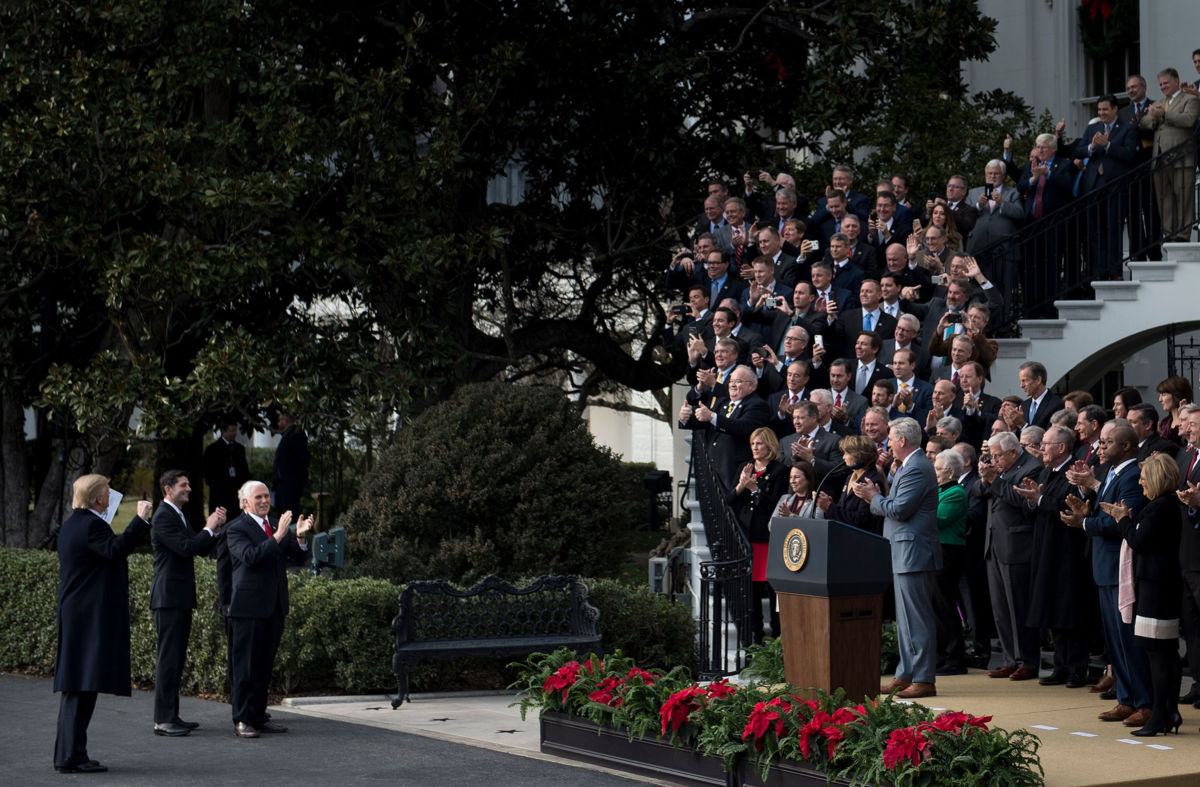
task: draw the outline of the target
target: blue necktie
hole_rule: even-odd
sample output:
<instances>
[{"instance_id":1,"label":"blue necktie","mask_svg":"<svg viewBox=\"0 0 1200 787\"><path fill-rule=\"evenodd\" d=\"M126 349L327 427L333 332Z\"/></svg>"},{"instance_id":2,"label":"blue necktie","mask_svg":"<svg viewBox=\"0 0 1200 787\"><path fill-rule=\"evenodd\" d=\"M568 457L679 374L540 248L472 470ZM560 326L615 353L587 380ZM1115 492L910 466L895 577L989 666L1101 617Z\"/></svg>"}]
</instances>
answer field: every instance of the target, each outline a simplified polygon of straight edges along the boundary
<instances>
[{"instance_id":1,"label":"blue necktie","mask_svg":"<svg viewBox=\"0 0 1200 787\"><path fill-rule=\"evenodd\" d=\"M1109 494L1116 476L1116 472L1115 468L1110 470L1106 478L1102 496L1108 502L1112 502Z\"/></svg>"},{"instance_id":2,"label":"blue necktie","mask_svg":"<svg viewBox=\"0 0 1200 787\"><path fill-rule=\"evenodd\" d=\"M863 319L863 330L867 331L871 330L872 316L869 312L864 312Z\"/></svg>"}]
</instances>

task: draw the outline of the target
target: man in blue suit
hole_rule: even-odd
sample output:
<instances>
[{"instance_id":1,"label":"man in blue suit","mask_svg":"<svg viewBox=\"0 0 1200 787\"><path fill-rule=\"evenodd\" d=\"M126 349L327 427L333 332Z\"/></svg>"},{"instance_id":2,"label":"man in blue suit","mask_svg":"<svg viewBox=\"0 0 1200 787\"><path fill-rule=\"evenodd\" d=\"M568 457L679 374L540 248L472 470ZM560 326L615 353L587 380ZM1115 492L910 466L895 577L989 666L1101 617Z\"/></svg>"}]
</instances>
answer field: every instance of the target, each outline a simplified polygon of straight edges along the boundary
<instances>
[{"instance_id":1,"label":"man in blue suit","mask_svg":"<svg viewBox=\"0 0 1200 787\"><path fill-rule=\"evenodd\" d=\"M872 514L884 516L884 536L890 541L894 584L900 661L893 681L880 689L884 693L898 692L897 697L908 699L935 696L936 642L936 618L933 603L937 573L942 567L937 526L938 486L933 466L921 449L921 428L913 418L903 417L890 421L888 443L897 467L890 494L885 497L873 482L865 480L854 485L854 495L869 502Z\"/></svg>"},{"instance_id":2,"label":"man in blue suit","mask_svg":"<svg viewBox=\"0 0 1200 787\"><path fill-rule=\"evenodd\" d=\"M1068 481L1077 487L1078 494L1066 498L1072 512L1060 515L1068 526L1082 528L1091 539L1093 578L1098 588L1101 616L1107 649L1116 680L1117 706L1099 715L1102 721L1125 721L1128 726L1138 726L1149 719L1152 695L1148 664L1144 651L1133 643L1133 625L1122 622L1118 605L1119 559L1122 536L1113 518L1102 510L1098 503L1124 502L1133 517L1147 502L1139 486L1140 470L1137 463L1137 437L1125 419L1112 419L1101 430L1100 450L1105 463L1097 474L1083 462L1076 462L1067 473Z\"/></svg>"},{"instance_id":3,"label":"man in blue suit","mask_svg":"<svg viewBox=\"0 0 1200 787\"><path fill-rule=\"evenodd\" d=\"M1097 106L1098 119L1089 125L1088 130L1075 145L1074 158L1085 163L1079 176L1078 195L1083 196L1104 186L1130 170L1138 150L1138 136L1133 126L1118 119L1116 98L1110 95L1100 97ZM1107 195L1105 199L1089 206L1087 214L1087 234L1092 253L1093 267L1092 273L1095 280L1119 280L1123 278L1121 270L1121 232L1128 206L1127 197L1122 188L1121 193Z\"/></svg>"}]
</instances>

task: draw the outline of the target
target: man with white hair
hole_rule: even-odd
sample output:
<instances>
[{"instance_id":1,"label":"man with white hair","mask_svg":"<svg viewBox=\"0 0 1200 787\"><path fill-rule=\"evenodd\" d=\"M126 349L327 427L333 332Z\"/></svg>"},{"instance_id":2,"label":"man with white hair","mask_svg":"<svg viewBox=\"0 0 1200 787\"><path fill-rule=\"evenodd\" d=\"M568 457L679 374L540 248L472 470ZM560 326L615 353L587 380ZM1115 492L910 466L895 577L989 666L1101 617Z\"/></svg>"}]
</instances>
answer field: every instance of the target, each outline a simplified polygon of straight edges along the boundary
<instances>
[{"instance_id":1,"label":"man with white hair","mask_svg":"<svg viewBox=\"0 0 1200 787\"><path fill-rule=\"evenodd\" d=\"M287 727L269 720L266 710L269 682L289 605L286 569L288 564L301 565L307 561L307 535L313 524L312 516L300 516L294 535L289 528L295 513L289 509L275 521L270 520L270 492L261 481L249 481L238 491L244 512L226 527L226 542L232 565L232 592L229 611L232 635L231 656L231 702L235 736L242 738L257 738L261 733L286 733Z\"/></svg>"},{"instance_id":2,"label":"man with white hair","mask_svg":"<svg viewBox=\"0 0 1200 787\"><path fill-rule=\"evenodd\" d=\"M703 432L695 438L708 440L710 455L721 481L729 491L734 488L741 469L751 459L749 435L757 428L769 425L770 415L765 400L755 395L757 387L757 377L751 366L739 365L732 370L727 381L728 395L713 402L708 396L682 405L679 414L679 427Z\"/></svg>"},{"instance_id":3,"label":"man with white hair","mask_svg":"<svg viewBox=\"0 0 1200 787\"><path fill-rule=\"evenodd\" d=\"M852 486L854 494L869 503L873 514L884 516L884 535L891 543L891 551L900 660L893 681L880 689L884 693L897 692L897 697L910 699L935 696L937 645L934 604L936 574L942 567L937 528L938 484L934 468L921 450L921 428L915 420L904 417L890 421L888 443L897 469L889 494L884 496L874 482L864 478Z\"/></svg>"},{"instance_id":4,"label":"man with white hair","mask_svg":"<svg viewBox=\"0 0 1200 787\"><path fill-rule=\"evenodd\" d=\"M1025 200L1025 214L1028 221L1037 221L1071 202L1076 171L1069 158L1058 156L1057 139L1054 134L1045 133L1039 135L1017 182L1017 188ZM1063 246L1060 231L1050 231L1042 234L1024 268L1025 302L1024 317L1055 317L1051 301L1056 292L1056 279L1058 268L1058 258Z\"/></svg>"}]
</instances>

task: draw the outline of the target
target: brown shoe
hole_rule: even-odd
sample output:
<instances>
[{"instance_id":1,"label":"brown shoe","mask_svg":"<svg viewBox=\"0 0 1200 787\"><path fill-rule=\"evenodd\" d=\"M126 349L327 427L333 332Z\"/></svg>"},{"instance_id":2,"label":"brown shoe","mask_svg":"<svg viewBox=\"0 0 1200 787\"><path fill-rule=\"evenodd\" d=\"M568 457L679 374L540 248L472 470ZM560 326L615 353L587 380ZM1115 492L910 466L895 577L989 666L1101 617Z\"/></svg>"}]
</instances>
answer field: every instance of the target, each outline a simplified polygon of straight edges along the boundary
<instances>
[{"instance_id":1,"label":"brown shoe","mask_svg":"<svg viewBox=\"0 0 1200 787\"><path fill-rule=\"evenodd\" d=\"M1136 712L1124 719L1123 724L1128 727L1144 727L1150 719L1152 714L1151 708L1139 708Z\"/></svg>"},{"instance_id":2,"label":"brown shoe","mask_svg":"<svg viewBox=\"0 0 1200 787\"><path fill-rule=\"evenodd\" d=\"M1119 704L1110 710L1098 715L1098 718L1103 721L1122 721L1134 714L1135 710L1129 706Z\"/></svg>"},{"instance_id":3,"label":"brown shoe","mask_svg":"<svg viewBox=\"0 0 1200 787\"><path fill-rule=\"evenodd\" d=\"M898 679L894 679L888 684L881 686L881 694L889 694L893 692L905 690L911 686L911 682Z\"/></svg>"},{"instance_id":4,"label":"brown shoe","mask_svg":"<svg viewBox=\"0 0 1200 787\"><path fill-rule=\"evenodd\" d=\"M1006 665L988 672L988 678L1009 678L1016 670L1012 667Z\"/></svg>"},{"instance_id":5,"label":"brown shoe","mask_svg":"<svg viewBox=\"0 0 1200 787\"><path fill-rule=\"evenodd\" d=\"M1108 691L1115 686L1115 678L1111 675L1105 674L1097 683L1090 686L1089 691L1093 693L1103 693Z\"/></svg>"},{"instance_id":6,"label":"brown shoe","mask_svg":"<svg viewBox=\"0 0 1200 787\"><path fill-rule=\"evenodd\" d=\"M935 684L929 683L916 682L907 688L897 693L895 697L903 699L915 699L936 696L936 691Z\"/></svg>"},{"instance_id":7,"label":"brown shoe","mask_svg":"<svg viewBox=\"0 0 1200 787\"><path fill-rule=\"evenodd\" d=\"M1034 671L1025 667L1018 667L1008 678L1013 681L1022 681L1037 678L1037 672Z\"/></svg>"}]
</instances>

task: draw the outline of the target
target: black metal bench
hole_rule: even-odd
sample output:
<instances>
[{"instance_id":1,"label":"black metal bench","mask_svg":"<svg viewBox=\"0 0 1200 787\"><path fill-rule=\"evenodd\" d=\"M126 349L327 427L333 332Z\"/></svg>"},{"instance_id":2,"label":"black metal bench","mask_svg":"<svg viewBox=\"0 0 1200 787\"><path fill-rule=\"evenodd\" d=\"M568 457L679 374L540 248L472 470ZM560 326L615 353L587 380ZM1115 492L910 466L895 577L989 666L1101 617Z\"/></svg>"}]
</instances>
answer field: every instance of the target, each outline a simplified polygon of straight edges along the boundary
<instances>
[{"instance_id":1,"label":"black metal bench","mask_svg":"<svg viewBox=\"0 0 1200 787\"><path fill-rule=\"evenodd\" d=\"M392 622L396 640L393 664L399 691L391 703L395 709L409 696L409 674L420 660L477 657L522 656L563 647L602 653L597 626L599 611L588 602L588 587L573 577L556 576L539 578L527 587L519 588L493 575L466 590L457 589L444 580L410 582L404 587L399 597L400 611Z\"/></svg>"}]
</instances>

